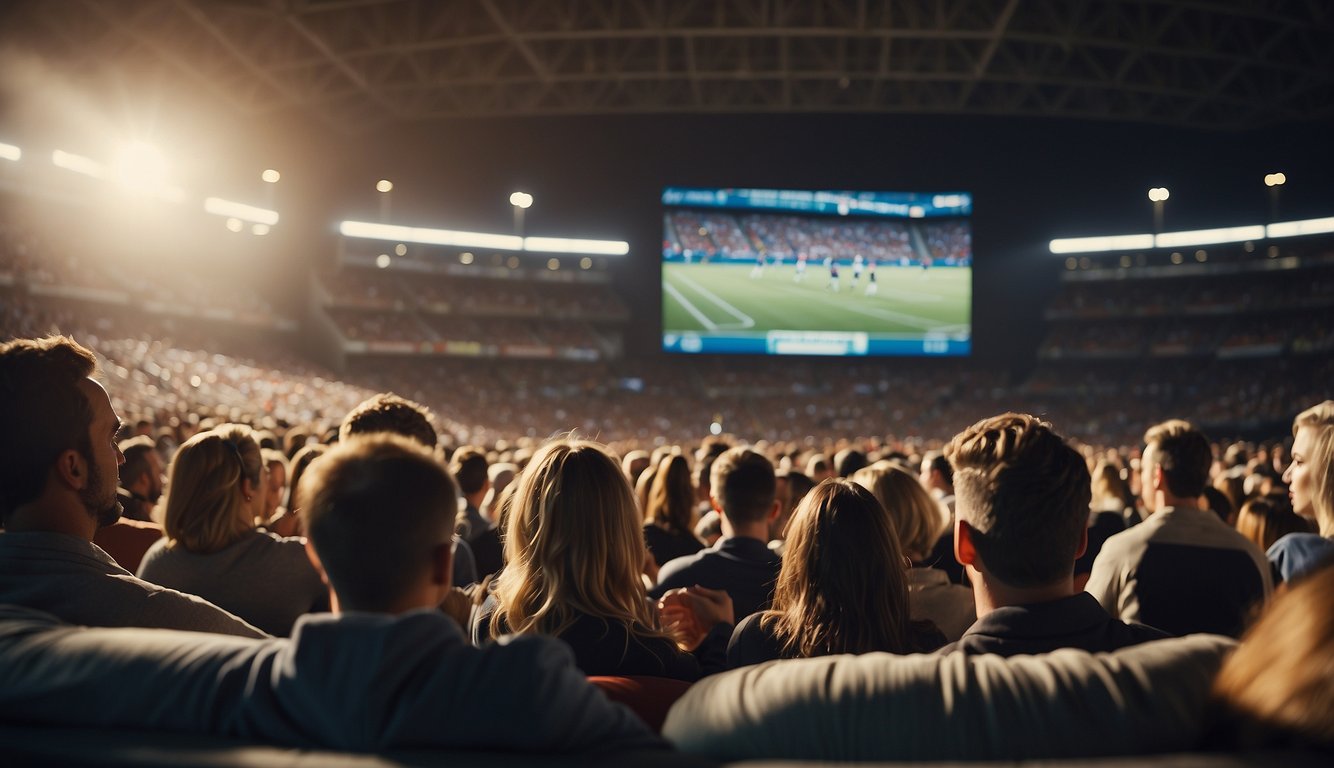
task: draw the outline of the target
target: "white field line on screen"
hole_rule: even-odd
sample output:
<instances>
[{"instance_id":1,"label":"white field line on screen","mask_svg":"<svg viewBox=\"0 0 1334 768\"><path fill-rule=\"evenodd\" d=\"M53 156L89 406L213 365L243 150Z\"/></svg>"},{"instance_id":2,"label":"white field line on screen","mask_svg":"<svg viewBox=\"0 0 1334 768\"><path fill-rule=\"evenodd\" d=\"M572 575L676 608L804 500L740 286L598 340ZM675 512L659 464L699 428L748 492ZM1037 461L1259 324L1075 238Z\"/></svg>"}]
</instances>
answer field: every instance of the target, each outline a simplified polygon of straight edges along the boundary
<instances>
[{"instance_id":1,"label":"white field line on screen","mask_svg":"<svg viewBox=\"0 0 1334 768\"><path fill-rule=\"evenodd\" d=\"M669 280L664 280L664 289L689 313L702 325L708 330L712 331L717 329L717 325L699 310L694 304L684 297L681 293Z\"/></svg>"},{"instance_id":2,"label":"white field line on screen","mask_svg":"<svg viewBox=\"0 0 1334 768\"><path fill-rule=\"evenodd\" d=\"M713 303L721 309L736 318L740 325L736 326L729 324L721 327L734 327L741 329L754 327L755 320L690 278L678 273L674 277L692 288L698 293Z\"/></svg>"},{"instance_id":3,"label":"white field line on screen","mask_svg":"<svg viewBox=\"0 0 1334 768\"><path fill-rule=\"evenodd\" d=\"M884 320L892 320L928 331L936 330L940 326L936 323L920 317L881 308L864 308L853 305L835 298L817 295L799 288L784 286L778 286L781 290L803 301L818 302L841 309Z\"/></svg>"}]
</instances>

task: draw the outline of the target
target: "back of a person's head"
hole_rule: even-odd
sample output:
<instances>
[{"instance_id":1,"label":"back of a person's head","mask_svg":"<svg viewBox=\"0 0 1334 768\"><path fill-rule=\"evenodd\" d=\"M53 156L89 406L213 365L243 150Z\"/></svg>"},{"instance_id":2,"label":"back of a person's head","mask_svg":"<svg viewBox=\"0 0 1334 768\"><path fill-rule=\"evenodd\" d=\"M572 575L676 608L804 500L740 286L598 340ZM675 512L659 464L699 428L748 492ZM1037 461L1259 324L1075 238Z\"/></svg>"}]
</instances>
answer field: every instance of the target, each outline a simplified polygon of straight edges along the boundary
<instances>
[{"instance_id":1,"label":"back of a person's head","mask_svg":"<svg viewBox=\"0 0 1334 768\"><path fill-rule=\"evenodd\" d=\"M786 546L774 596L773 607L761 621L773 627L783 646L794 655L806 656L877 651L905 652L908 600L904 561L891 520L875 497L863 487L847 479L833 478L818 484L798 505L787 528Z\"/></svg>"},{"instance_id":2,"label":"back of a person's head","mask_svg":"<svg viewBox=\"0 0 1334 768\"><path fill-rule=\"evenodd\" d=\"M298 512L303 503L300 496L299 484L302 477L314 460L327 453L330 447L320 443L313 443L304 446L296 451L289 465L288 485L290 490L288 502L288 511L294 513Z\"/></svg>"},{"instance_id":3,"label":"back of a person's head","mask_svg":"<svg viewBox=\"0 0 1334 768\"><path fill-rule=\"evenodd\" d=\"M411 589L429 565L435 548L450 543L458 508L458 492L451 474L425 447L407 438L386 432L351 437L310 463L300 482L301 516L304 528L343 610L385 612Z\"/></svg>"},{"instance_id":4,"label":"back of a person's head","mask_svg":"<svg viewBox=\"0 0 1334 768\"><path fill-rule=\"evenodd\" d=\"M1236 530L1254 543L1264 552L1280 538L1290 533L1307 533L1314 532L1309 522L1291 510L1285 499L1270 496L1254 498L1245 502L1237 515Z\"/></svg>"},{"instance_id":5,"label":"back of a person's head","mask_svg":"<svg viewBox=\"0 0 1334 768\"><path fill-rule=\"evenodd\" d=\"M748 448L736 447L721 454L714 460L710 472L710 492L725 516L734 524L745 524L765 521L773 507L776 491L776 477L773 465L766 457Z\"/></svg>"},{"instance_id":6,"label":"back of a person's head","mask_svg":"<svg viewBox=\"0 0 1334 768\"><path fill-rule=\"evenodd\" d=\"M0 432L0 522L7 522L16 509L37 499L44 489L49 470L63 451L74 449L91 460L92 448L89 431L93 418L92 406L79 384L97 371L97 361L92 352L66 336L53 336L41 339L21 339L0 344L0 422L4 425Z\"/></svg>"},{"instance_id":7,"label":"back of a person's head","mask_svg":"<svg viewBox=\"0 0 1334 768\"><path fill-rule=\"evenodd\" d=\"M1110 507L1113 502L1122 508L1130 506L1133 502L1129 484L1122 476L1120 468L1115 464L1104 459L1100 459L1095 466L1091 474L1092 499L1096 503Z\"/></svg>"},{"instance_id":8,"label":"back of a person's head","mask_svg":"<svg viewBox=\"0 0 1334 768\"><path fill-rule=\"evenodd\" d=\"M1210 468L1213 460L1211 447L1206 436L1189 422L1181 419L1172 419L1153 426L1145 434L1145 459L1151 461L1150 474L1155 466L1162 470L1167 488L1176 498L1193 499L1200 497L1208 483Z\"/></svg>"},{"instance_id":9,"label":"back of a person's head","mask_svg":"<svg viewBox=\"0 0 1334 768\"><path fill-rule=\"evenodd\" d=\"M374 433L391 433L414 439L426 447L434 449L438 441L438 435L431 421L430 411L424 406L391 393L380 393L362 402L350 411L344 419L339 430L339 440L345 440L354 435L362 435Z\"/></svg>"},{"instance_id":10,"label":"back of a person's head","mask_svg":"<svg viewBox=\"0 0 1334 768\"><path fill-rule=\"evenodd\" d=\"M1009 413L983 420L956 435L945 451L955 470L956 514L973 529L973 544L990 572L1001 582L1018 588L1048 585L1070 575L1087 521L1091 494L1091 481L1086 462L1045 422L1032 415Z\"/></svg>"},{"instance_id":11,"label":"back of a person's head","mask_svg":"<svg viewBox=\"0 0 1334 768\"><path fill-rule=\"evenodd\" d=\"M127 487L132 484L145 474L153 471L153 464L150 455L156 452L156 441L145 434L119 441L118 447L125 458L119 469L119 478L122 487Z\"/></svg>"},{"instance_id":12,"label":"back of a person's head","mask_svg":"<svg viewBox=\"0 0 1334 768\"><path fill-rule=\"evenodd\" d=\"M596 443L562 438L544 445L517 477L507 513L504 541L506 566L497 580L496 595L499 603L490 629L496 636L506 631L557 635L582 613L644 631L651 631L652 622L640 574L646 554L638 506L617 461Z\"/></svg>"},{"instance_id":13,"label":"back of a person's head","mask_svg":"<svg viewBox=\"0 0 1334 768\"><path fill-rule=\"evenodd\" d=\"M1294 421L1293 430L1294 438L1302 428L1310 431L1310 442L1306 453L1299 458L1307 465L1311 488L1312 504L1321 535L1334 538L1334 400L1327 400L1300 413Z\"/></svg>"},{"instance_id":14,"label":"back of a person's head","mask_svg":"<svg viewBox=\"0 0 1334 768\"><path fill-rule=\"evenodd\" d=\"M225 548L253 526L255 513L262 505L262 454L248 427L237 424L222 424L216 428L195 435L180 446L169 467L167 489L161 513L163 527L169 546L179 546L189 552L210 553ZM247 480L249 484L249 498L244 484Z\"/></svg>"},{"instance_id":15,"label":"back of a person's head","mask_svg":"<svg viewBox=\"0 0 1334 768\"><path fill-rule=\"evenodd\" d=\"M690 533L694 522L695 494L688 462L684 456L678 454L668 456L662 460L653 476L647 497L646 520L673 532Z\"/></svg>"},{"instance_id":16,"label":"back of a person's head","mask_svg":"<svg viewBox=\"0 0 1334 768\"><path fill-rule=\"evenodd\" d=\"M852 480L869 491L884 508L893 522L900 546L909 556L920 560L931 552L947 523L939 505L930 495L916 477L895 465L884 463L864 468L856 473Z\"/></svg>"},{"instance_id":17,"label":"back of a person's head","mask_svg":"<svg viewBox=\"0 0 1334 768\"><path fill-rule=\"evenodd\" d=\"M953 469L942 451L931 450L923 455L922 463L924 470L923 474L938 473L942 483L948 488L953 488Z\"/></svg>"},{"instance_id":18,"label":"back of a person's head","mask_svg":"<svg viewBox=\"0 0 1334 768\"><path fill-rule=\"evenodd\" d=\"M792 469L786 473L789 490L789 515L804 498L816 485L809 476L802 472Z\"/></svg>"},{"instance_id":19,"label":"back of a person's head","mask_svg":"<svg viewBox=\"0 0 1334 768\"><path fill-rule=\"evenodd\" d=\"M843 478L849 478L858 471L868 465L868 459L865 453L860 450L852 448L845 448L836 454L834 462L836 475Z\"/></svg>"},{"instance_id":20,"label":"back of a person's head","mask_svg":"<svg viewBox=\"0 0 1334 768\"><path fill-rule=\"evenodd\" d=\"M1329 717L1334 696L1334 619L1334 562L1328 563L1275 598L1225 662L1215 680L1211 694L1209 738L1210 746L1234 749L1291 748L1334 751L1334 718Z\"/></svg>"},{"instance_id":21,"label":"back of a person's head","mask_svg":"<svg viewBox=\"0 0 1334 768\"><path fill-rule=\"evenodd\" d=\"M480 492L485 489L489 480L488 469L489 465L485 451L475 446L464 446L455 451L451 459L450 468L457 481L463 495L470 496Z\"/></svg>"}]
</instances>

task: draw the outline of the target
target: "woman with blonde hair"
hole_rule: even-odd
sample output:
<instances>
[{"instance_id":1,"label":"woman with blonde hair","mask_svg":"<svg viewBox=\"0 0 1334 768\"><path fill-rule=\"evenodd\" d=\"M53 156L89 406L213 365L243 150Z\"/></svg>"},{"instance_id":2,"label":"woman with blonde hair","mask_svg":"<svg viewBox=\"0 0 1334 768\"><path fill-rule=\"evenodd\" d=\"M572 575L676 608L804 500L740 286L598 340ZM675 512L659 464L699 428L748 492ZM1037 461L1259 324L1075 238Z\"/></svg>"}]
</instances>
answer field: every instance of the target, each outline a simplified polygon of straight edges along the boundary
<instances>
[{"instance_id":1,"label":"woman with blonde hair","mask_svg":"<svg viewBox=\"0 0 1334 768\"><path fill-rule=\"evenodd\" d=\"M1293 509L1298 515L1314 520L1319 533L1291 533L1279 539L1266 553L1285 583L1295 581L1334 553L1334 400L1327 400L1300 413L1293 423L1294 442L1291 452L1291 463L1283 475L1283 481L1288 484Z\"/></svg>"},{"instance_id":2,"label":"woman with blonde hair","mask_svg":"<svg viewBox=\"0 0 1334 768\"><path fill-rule=\"evenodd\" d=\"M896 653L926 652L942 646L946 640L930 622L914 622L909 619L908 564L900 549L890 516L870 492L852 481L839 478L824 481L805 496L796 509L788 527L786 548L771 609L750 615L737 625L726 654L729 668L778 659L880 651Z\"/></svg>"},{"instance_id":3,"label":"woman with blonde hair","mask_svg":"<svg viewBox=\"0 0 1334 768\"><path fill-rule=\"evenodd\" d=\"M853 481L870 491L884 508L893 523L900 548L912 564L906 574L911 619L934 622L949 642L957 641L976 619L974 595L970 587L950 582L947 571L923 565L929 558L947 523L941 506L913 474L893 464L879 463L858 471L853 477Z\"/></svg>"},{"instance_id":4,"label":"woman with blonde hair","mask_svg":"<svg viewBox=\"0 0 1334 768\"><path fill-rule=\"evenodd\" d=\"M260 449L249 426L227 423L196 435L180 446L169 467L166 493L158 511L166 535L146 553L137 576L156 584L203 597L273 635L287 635L300 615L328 608L328 590L307 557L303 538L284 538L256 530L254 522L264 505L265 469Z\"/></svg>"},{"instance_id":5,"label":"woman with blonde hair","mask_svg":"<svg viewBox=\"0 0 1334 768\"><path fill-rule=\"evenodd\" d=\"M495 579L493 592L473 623L474 642L509 634L537 634L559 638L573 649L577 664L586 675L651 676L693 681L701 676L700 663L658 627L658 617L640 577L646 555L638 506L621 466L596 443L562 438L542 447L512 485L516 488L508 508L504 539L506 567ZM730 633L731 616L713 617L721 621Z\"/></svg>"},{"instance_id":6,"label":"woman with blonde hair","mask_svg":"<svg viewBox=\"0 0 1334 768\"><path fill-rule=\"evenodd\" d=\"M704 548L704 544L693 534L695 499L695 491L688 463L684 456L677 454L664 457L653 474L648 494L643 531L647 546L657 565L661 566L673 559L694 554Z\"/></svg>"}]
</instances>

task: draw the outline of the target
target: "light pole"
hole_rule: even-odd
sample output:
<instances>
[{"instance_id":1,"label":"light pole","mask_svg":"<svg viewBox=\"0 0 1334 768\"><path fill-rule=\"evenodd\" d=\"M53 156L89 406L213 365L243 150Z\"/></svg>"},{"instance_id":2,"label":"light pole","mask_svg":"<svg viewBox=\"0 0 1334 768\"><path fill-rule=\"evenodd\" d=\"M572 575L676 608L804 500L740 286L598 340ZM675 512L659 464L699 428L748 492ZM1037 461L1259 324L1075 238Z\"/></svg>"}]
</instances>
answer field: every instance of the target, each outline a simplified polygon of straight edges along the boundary
<instances>
[{"instance_id":1,"label":"light pole","mask_svg":"<svg viewBox=\"0 0 1334 768\"><path fill-rule=\"evenodd\" d=\"M1280 172L1268 174L1264 177L1264 182L1269 189L1270 207L1270 212L1269 223L1273 223L1277 221L1280 189L1286 182L1286 177L1284 173Z\"/></svg>"},{"instance_id":2,"label":"light pole","mask_svg":"<svg viewBox=\"0 0 1334 768\"><path fill-rule=\"evenodd\" d=\"M391 194L393 187L392 182L386 179L381 179L376 184L376 190L381 193L380 200L380 219L382 223L387 222L390 214L391 204Z\"/></svg>"},{"instance_id":3,"label":"light pole","mask_svg":"<svg viewBox=\"0 0 1334 768\"><path fill-rule=\"evenodd\" d=\"M1170 194L1168 189L1164 187L1157 187L1149 190L1148 195L1149 200L1153 202L1154 208L1154 233L1157 234L1161 232L1163 227L1163 218L1164 202L1169 198Z\"/></svg>"},{"instance_id":4,"label":"light pole","mask_svg":"<svg viewBox=\"0 0 1334 768\"><path fill-rule=\"evenodd\" d=\"M524 237L524 213L533 203L533 197L531 194L515 191L509 197L509 202L514 208L514 225L516 233L519 237Z\"/></svg>"}]
</instances>

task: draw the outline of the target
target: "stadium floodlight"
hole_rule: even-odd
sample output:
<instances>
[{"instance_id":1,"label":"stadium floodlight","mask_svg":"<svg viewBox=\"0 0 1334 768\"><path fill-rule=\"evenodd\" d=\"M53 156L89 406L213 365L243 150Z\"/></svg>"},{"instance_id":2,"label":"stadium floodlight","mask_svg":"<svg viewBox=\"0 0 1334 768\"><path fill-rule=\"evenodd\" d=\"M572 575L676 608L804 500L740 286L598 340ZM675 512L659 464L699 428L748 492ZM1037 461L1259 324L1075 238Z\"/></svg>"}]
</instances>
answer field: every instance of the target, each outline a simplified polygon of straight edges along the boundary
<instances>
[{"instance_id":1,"label":"stadium floodlight","mask_svg":"<svg viewBox=\"0 0 1334 768\"><path fill-rule=\"evenodd\" d=\"M386 179L381 179L376 184L376 190L383 193L387 193L393 190L393 186L392 182Z\"/></svg>"},{"instance_id":2,"label":"stadium floodlight","mask_svg":"<svg viewBox=\"0 0 1334 768\"><path fill-rule=\"evenodd\" d=\"M1148 195L1149 200L1156 203L1165 201L1170 198L1170 193L1168 189L1164 187L1157 187L1149 190Z\"/></svg>"},{"instance_id":3,"label":"stadium floodlight","mask_svg":"<svg viewBox=\"0 0 1334 768\"><path fill-rule=\"evenodd\" d=\"M1129 235L1052 239L1049 244L1049 249L1052 254L1092 253L1149 249L1154 247L1154 236L1150 234Z\"/></svg>"},{"instance_id":4,"label":"stadium floodlight","mask_svg":"<svg viewBox=\"0 0 1334 768\"><path fill-rule=\"evenodd\" d=\"M532 206L534 199L532 195L524 192L514 192L509 196L509 201L512 205L522 209L526 209Z\"/></svg>"},{"instance_id":5,"label":"stadium floodlight","mask_svg":"<svg viewBox=\"0 0 1334 768\"><path fill-rule=\"evenodd\" d=\"M409 243L515 251L523 250L523 239L516 236L385 224L347 220L339 223L339 233L346 237Z\"/></svg>"},{"instance_id":6,"label":"stadium floodlight","mask_svg":"<svg viewBox=\"0 0 1334 768\"><path fill-rule=\"evenodd\" d=\"M1265 234L1265 228L1262 224L1215 229L1171 232L1161 233L1155 237L1155 246L1159 248L1169 248L1239 242L1263 238Z\"/></svg>"},{"instance_id":7,"label":"stadium floodlight","mask_svg":"<svg viewBox=\"0 0 1334 768\"><path fill-rule=\"evenodd\" d=\"M264 182L272 184L281 180L281 174L276 169L266 169L261 173L261 178Z\"/></svg>"},{"instance_id":8,"label":"stadium floodlight","mask_svg":"<svg viewBox=\"0 0 1334 768\"><path fill-rule=\"evenodd\" d=\"M0 158L12 161L19 161L22 155L22 151L19 147L5 143L0 143Z\"/></svg>"},{"instance_id":9,"label":"stadium floodlight","mask_svg":"<svg viewBox=\"0 0 1334 768\"><path fill-rule=\"evenodd\" d=\"M260 223L256 223L252 225L251 231L253 235L259 236L263 236L268 234L270 230L270 226L268 224Z\"/></svg>"},{"instance_id":10,"label":"stadium floodlight","mask_svg":"<svg viewBox=\"0 0 1334 768\"><path fill-rule=\"evenodd\" d=\"M211 214L235 218L254 223L269 225L276 225L279 220L279 214L275 211L215 197L209 197L204 200L204 210Z\"/></svg>"},{"instance_id":11,"label":"stadium floodlight","mask_svg":"<svg viewBox=\"0 0 1334 768\"><path fill-rule=\"evenodd\" d=\"M1286 175L1280 172L1268 174L1264 177L1265 185L1271 187L1280 186L1286 183Z\"/></svg>"},{"instance_id":12,"label":"stadium floodlight","mask_svg":"<svg viewBox=\"0 0 1334 768\"><path fill-rule=\"evenodd\" d=\"M116 181L124 186L139 190L150 191L157 191L165 186L167 174L167 164L164 155L155 147L140 140L124 146L117 154L115 164L115 173Z\"/></svg>"},{"instance_id":13,"label":"stadium floodlight","mask_svg":"<svg viewBox=\"0 0 1334 768\"><path fill-rule=\"evenodd\" d=\"M100 163L84 156L55 149L52 153L52 163L60 168L95 178L104 179L107 175L106 168Z\"/></svg>"},{"instance_id":14,"label":"stadium floodlight","mask_svg":"<svg viewBox=\"0 0 1334 768\"><path fill-rule=\"evenodd\" d=\"M629 253L629 244L624 241L618 241L540 237L528 237L523 240L523 250L547 253L566 253L596 255L625 255Z\"/></svg>"},{"instance_id":15,"label":"stadium floodlight","mask_svg":"<svg viewBox=\"0 0 1334 768\"><path fill-rule=\"evenodd\" d=\"M1334 232L1334 217L1313 219L1275 223L1268 226L1266 231L1269 238L1289 237L1329 233Z\"/></svg>"}]
</instances>

